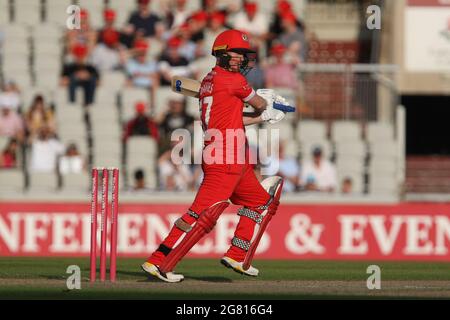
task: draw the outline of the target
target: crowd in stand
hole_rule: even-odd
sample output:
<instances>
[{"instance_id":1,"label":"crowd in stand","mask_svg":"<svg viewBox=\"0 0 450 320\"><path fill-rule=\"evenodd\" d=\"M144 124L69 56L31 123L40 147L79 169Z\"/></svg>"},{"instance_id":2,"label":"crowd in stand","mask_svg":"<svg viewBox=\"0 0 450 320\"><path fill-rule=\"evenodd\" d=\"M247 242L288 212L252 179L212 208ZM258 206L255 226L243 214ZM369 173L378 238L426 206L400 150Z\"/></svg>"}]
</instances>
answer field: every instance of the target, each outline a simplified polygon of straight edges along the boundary
<instances>
[{"instance_id":1,"label":"crowd in stand","mask_svg":"<svg viewBox=\"0 0 450 320\"><path fill-rule=\"evenodd\" d=\"M202 10L191 12L187 9L186 0L174 0L171 6L160 12L151 12L149 0L138 0L136 10L131 13L125 26L115 25L116 13L111 7L104 10L104 26L98 31L90 25L90 13L83 8L80 13L81 29L67 30L64 36L64 54L60 85L67 87L69 102L76 102L76 89L80 88L84 91L83 105L88 106L95 103L95 93L104 72L119 70L128 76L126 86L142 88L149 91L151 105L138 101L135 106L136 115L124 124L123 137L124 143L131 135L147 135L159 142L158 168L159 172L159 185L161 190L194 190L202 179L202 173L198 166L193 169L185 165L174 165L170 160L170 151L173 144L170 140L170 134L177 128L192 128L195 118L186 112L186 102L180 94L171 96L163 113L153 116L155 91L161 87L170 85L172 75L180 75L199 79L205 74L199 61L205 60L211 69L211 48L216 35L228 28L240 29L250 34L251 44L257 53L258 62L246 77L255 88L287 88L297 93L299 86L294 67L307 59L308 44L306 27L293 10L290 1L278 0L271 18L261 14L258 1L243 1L242 7L221 5L221 1L202 0ZM26 113L18 113L20 102L20 91L13 81L6 81L0 93L0 135L11 138L1 152L0 167L7 168L18 167L17 154L18 146L23 143L31 146L30 169L34 171L49 172L58 168L62 173L87 171L86 155L80 155L75 144L63 146L57 138L58 127L52 109L42 95L37 95ZM309 190L322 191L334 191L338 189L335 171L331 163L321 158L320 150L315 148L313 161L300 167L297 159L286 158L280 148L279 169L277 173L285 177L287 191ZM145 188L145 176L141 169L134 173L136 190Z\"/></svg>"}]
</instances>

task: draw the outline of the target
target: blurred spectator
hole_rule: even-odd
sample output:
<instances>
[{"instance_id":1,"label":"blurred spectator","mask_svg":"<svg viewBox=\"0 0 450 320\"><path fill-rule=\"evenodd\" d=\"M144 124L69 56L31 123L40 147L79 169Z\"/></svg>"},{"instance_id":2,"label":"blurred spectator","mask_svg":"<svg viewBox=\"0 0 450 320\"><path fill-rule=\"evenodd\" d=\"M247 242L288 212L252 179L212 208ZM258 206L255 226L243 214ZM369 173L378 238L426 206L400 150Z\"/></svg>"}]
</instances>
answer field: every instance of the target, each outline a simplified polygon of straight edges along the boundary
<instances>
[{"instance_id":1,"label":"blurred spectator","mask_svg":"<svg viewBox=\"0 0 450 320\"><path fill-rule=\"evenodd\" d=\"M179 50L182 43L181 39L177 37L173 37L167 41L167 48L160 58L158 64L161 77L161 86L170 86L172 77L177 75L180 76L192 77L193 73L189 65L189 61L184 57L180 54Z\"/></svg>"},{"instance_id":2,"label":"blurred spectator","mask_svg":"<svg viewBox=\"0 0 450 320\"><path fill-rule=\"evenodd\" d=\"M186 112L186 102L183 96L179 94L174 93L169 96L168 103L168 108L167 112L163 117L160 123L161 134L162 140L160 143L161 150L166 150L170 145L170 141L172 132L177 129L181 128L192 129L194 118Z\"/></svg>"},{"instance_id":3,"label":"blurred spectator","mask_svg":"<svg viewBox=\"0 0 450 320\"><path fill-rule=\"evenodd\" d=\"M180 38L180 45L178 50L181 56L188 60L190 62L197 58L204 56L205 53L202 46L197 44L191 40L191 32L189 24L185 23L179 27L176 33L176 37Z\"/></svg>"},{"instance_id":4,"label":"blurred spectator","mask_svg":"<svg viewBox=\"0 0 450 320\"><path fill-rule=\"evenodd\" d=\"M278 154L270 155L264 159L263 163L257 165L259 168L264 167L264 176L271 176L276 175L284 178L284 183L283 190L287 192L294 192L298 188L299 182L300 167L295 157L290 156L286 156L285 149L285 143L280 141L279 145Z\"/></svg>"},{"instance_id":5,"label":"blurred spectator","mask_svg":"<svg viewBox=\"0 0 450 320\"><path fill-rule=\"evenodd\" d=\"M110 29L115 30L116 12L114 9L108 8L103 11L104 24L104 28L101 31ZM102 40L100 39L99 39L100 41Z\"/></svg>"},{"instance_id":6,"label":"blurred spectator","mask_svg":"<svg viewBox=\"0 0 450 320\"><path fill-rule=\"evenodd\" d=\"M290 2L286 0L278 0L271 20L272 22L269 28L270 32L269 35L269 39L272 40L278 38L283 31L282 26L282 15L287 12L292 12L292 6Z\"/></svg>"},{"instance_id":7,"label":"blurred spectator","mask_svg":"<svg viewBox=\"0 0 450 320\"><path fill-rule=\"evenodd\" d=\"M20 90L17 85L13 80L6 80L3 87L0 93L0 99L4 105L7 105L14 110L18 110L21 102L20 95Z\"/></svg>"},{"instance_id":8,"label":"blurred spectator","mask_svg":"<svg viewBox=\"0 0 450 320\"><path fill-rule=\"evenodd\" d=\"M136 113L135 117L130 120L126 123L124 131L123 140L125 141L131 136L136 136L134 135L143 136L149 136L158 141L159 137L158 126L152 118L146 114L146 110L147 106L144 102L136 102L135 109Z\"/></svg>"},{"instance_id":9,"label":"blurred spectator","mask_svg":"<svg viewBox=\"0 0 450 320\"><path fill-rule=\"evenodd\" d=\"M275 44L271 49L271 57L273 57L273 61L265 67L265 87L270 88L281 87L285 88L289 88L295 90L298 88L298 83L296 73L296 68L294 64L284 61L284 55L287 49L281 44Z\"/></svg>"},{"instance_id":10,"label":"blurred spectator","mask_svg":"<svg viewBox=\"0 0 450 320\"><path fill-rule=\"evenodd\" d=\"M72 53L75 58L74 62L64 65L62 73L62 77L61 84L64 86L68 86L69 94L69 99L71 103L75 103L76 97L76 88L81 87L84 91L84 106L91 105L94 101L95 92L99 79L99 74L96 68L87 62L88 48L84 45L78 44L72 48Z\"/></svg>"},{"instance_id":11,"label":"blurred spectator","mask_svg":"<svg viewBox=\"0 0 450 320\"><path fill-rule=\"evenodd\" d=\"M216 11L216 12L211 13L209 16L209 23L205 33L205 39L204 44L205 50L209 50L209 54L211 52L214 41L218 35L222 32L226 30L225 24L226 16L223 12Z\"/></svg>"},{"instance_id":12,"label":"blurred spectator","mask_svg":"<svg viewBox=\"0 0 450 320\"><path fill-rule=\"evenodd\" d=\"M18 113L12 109L11 105L7 103L2 99L0 99L0 136L5 136L15 138L20 142L22 142L24 138L24 121Z\"/></svg>"},{"instance_id":13,"label":"blurred spectator","mask_svg":"<svg viewBox=\"0 0 450 320\"><path fill-rule=\"evenodd\" d=\"M283 31L279 37L280 43L286 47L289 54L294 63L306 62L307 52L307 45L305 35L303 31L297 24L297 18L293 12L289 11L282 14L281 18Z\"/></svg>"},{"instance_id":14,"label":"blurred spectator","mask_svg":"<svg viewBox=\"0 0 450 320\"><path fill-rule=\"evenodd\" d=\"M113 29L104 29L100 34L101 41L95 47L92 53L90 63L100 71L107 71L120 69L125 63L125 51L119 41L120 36L119 32Z\"/></svg>"},{"instance_id":15,"label":"blurred spectator","mask_svg":"<svg viewBox=\"0 0 450 320\"><path fill-rule=\"evenodd\" d=\"M280 177L284 178L284 183L283 190L289 192L293 192L297 190L299 183L300 167L297 160L292 156L286 156L285 151L285 147L284 143L280 142L279 149L279 169L276 175L280 176Z\"/></svg>"},{"instance_id":16,"label":"blurred spectator","mask_svg":"<svg viewBox=\"0 0 450 320\"><path fill-rule=\"evenodd\" d=\"M142 191L151 190L147 186L145 178L145 174L143 170L142 169L138 169L134 171L134 180L133 191Z\"/></svg>"},{"instance_id":17,"label":"blurred spectator","mask_svg":"<svg viewBox=\"0 0 450 320\"><path fill-rule=\"evenodd\" d=\"M86 164L82 156L81 156L75 143L68 144L68 146L64 155L59 158L59 171L61 174L78 173L82 173L86 168Z\"/></svg>"},{"instance_id":18,"label":"blurred spectator","mask_svg":"<svg viewBox=\"0 0 450 320\"><path fill-rule=\"evenodd\" d=\"M128 60L126 67L126 71L129 79L128 83L137 87L148 89L150 89L151 101L154 101L155 91L159 85L159 76L157 72L158 71L156 62L147 58L148 43L149 42L143 39L138 41L134 45L134 57Z\"/></svg>"},{"instance_id":19,"label":"blurred spectator","mask_svg":"<svg viewBox=\"0 0 450 320\"><path fill-rule=\"evenodd\" d=\"M344 194L351 194L353 191L353 182L351 178L350 177L346 177L342 180L341 189L341 193Z\"/></svg>"},{"instance_id":20,"label":"blurred spectator","mask_svg":"<svg viewBox=\"0 0 450 320\"><path fill-rule=\"evenodd\" d=\"M202 11L197 11L188 19L188 23L189 29L191 33L191 37L190 40L194 42L198 45L203 46L203 43L205 39L205 30L207 26L208 18L208 16L206 12Z\"/></svg>"},{"instance_id":21,"label":"blurred spectator","mask_svg":"<svg viewBox=\"0 0 450 320\"><path fill-rule=\"evenodd\" d=\"M264 14L258 12L258 6L257 2L253 1L247 1L244 5L245 12L241 11L237 13L235 17L233 26L234 28L245 32L250 35L250 41L252 46L258 48L262 45L268 31L268 22Z\"/></svg>"},{"instance_id":22,"label":"blurred spectator","mask_svg":"<svg viewBox=\"0 0 450 320\"><path fill-rule=\"evenodd\" d=\"M45 126L50 129L51 133L56 134L56 124L55 120L54 115L51 109L46 106L44 99L42 95L36 95L33 100L31 106L25 116L26 127L28 131L28 138L31 142L37 135L41 128Z\"/></svg>"},{"instance_id":23,"label":"blurred spectator","mask_svg":"<svg viewBox=\"0 0 450 320\"><path fill-rule=\"evenodd\" d=\"M48 127L42 127L39 132L37 138L32 142L31 147L31 151L30 170L34 172L41 172L52 173L56 172L57 160L60 155L64 152L64 145L54 137Z\"/></svg>"},{"instance_id":24,"label":"blurred spectator","mask_svg":"<svg viewBox=\"0 0 450 320\"><path fill-rule=\"evenodd\" d=\"M69 54L74 46L83 45L86 47L86 55L90 55L90 54L94 47L97 41L97 33L91 26L89 22L89 12L85 9L80 9L80 29L72 29L67 31L66 38L66 49Z\"/></svg>"},{"instance_id":25,"label":"blurred spectator","mask_svg":"<svg viewBox=\"0 0 450 320\"><path fill-rule=\"evenodd\" d=\"M138 31L142 32L145 37L153 37L155 36L159 38L162 34L164 30L164 27L159 17L151 12L149 6L150 0L137 0L138 9L131 14L127 25L124 29L124 33L133 39Z\"/></svg>"},{"instance_id":26,"label":"blurred spectator","mask_svg":"<svg viewBox=\"0 0 450 320\"><path fill-rule=\"evenodd\" d=\"M172 149L169 149L161 155L158 160L159 176L159 180L161 189L167 191L186 191L191 189L194 182L193 175L188 165L183 163L179 164L175 164L171 161L171 157ZM178 143L179 142L172 142L172 148Z\"/></svg>"},{"instance_id":27,"label":"blurred spectator","mask_svg":"<svg viewBox=\"0 0 450 320\"><path fill-rule=\"evenodd\" d=\"M189 16L190 15L190 11L186 8L186 0L175 0L174 2L174 6L169 12L167 19L167 24L170 30L171 29L176 28L184 24Z\"/></svg>"},{"instance_id":28,"label":"blurred spectator","mask_svg":"<svg viewBox=\"0 0 450 320\"><path fill-rule=\"evenodd\" d=\"M336 190L337 184L336 170L333 164L327 160L322 159L322 149L317 146L313 148L313 160L306 161L303 166L301 174L301 184L303 188L307 191L311 191L332 192Z\"/></svg>"},{"instance_id":29,"label":"blurred spectator","mask_svg":"<svg viewBox=\"0 0 450 320\"><path fill-rule=\"evenodd\" d=\"M264 71L261 67L261 65L257 56L256 54L256 59L254 65L250 70L245 76L247 80L254 89L266 88L265 87L265 76Z\"/></svg>"},{"instance_id":30,"label":"blurred spectator","mask_svg":"<svg viewBox=\"0 0 450 320\"><path fill-rule=\"evenodd\" d=\"M0 168L16 168L17 166L17 161L18 143L16 139L12 138L8 141L8 142L4 149L2 151L0 159Z\"/></svg>"}]
</instances>

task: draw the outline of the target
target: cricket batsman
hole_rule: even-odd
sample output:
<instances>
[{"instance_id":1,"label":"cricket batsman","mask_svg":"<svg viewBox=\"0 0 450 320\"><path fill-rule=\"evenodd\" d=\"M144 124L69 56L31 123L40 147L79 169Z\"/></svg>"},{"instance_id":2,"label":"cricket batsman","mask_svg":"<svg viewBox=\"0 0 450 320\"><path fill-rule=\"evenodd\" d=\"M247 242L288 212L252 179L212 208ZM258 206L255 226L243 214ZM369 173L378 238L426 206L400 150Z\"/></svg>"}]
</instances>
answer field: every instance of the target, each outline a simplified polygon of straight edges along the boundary
<instances>
[{"instance_id":1,"label":"cricket batsman","mask_svg":"<svg viewBox=\"0 0 450 320\"><path fill-rule=\"evenodd\" d=\"M251 265L254 252L268 223L278 208L283 182L280 177L270 177L259 183L250 164L248 144L245 137L245 126L265 122L274 123L284 119L285 112L274 108L274 103L287 104L285 99L277 95L271 89L261 89L256 92L247 82L244 76L252 68L256 54L250 47L247 34L237 30L227 30L218 35L213 45L212 53L216 58L216 65L205 77L201 83L199 99L204 138L202 165L204 179L190 208L177 220L166 238L141 267L146 273L167 282L179 282L184 279L183 275L172 272L176 265L201 238L212 230L221 214L231 202L242 207L237 211L240 218L229 248L220 261L223 265L245 275L257 277L259 271ZM243 113L245 102L256 110L251 113Z\"/></svg>"}]
</instances>

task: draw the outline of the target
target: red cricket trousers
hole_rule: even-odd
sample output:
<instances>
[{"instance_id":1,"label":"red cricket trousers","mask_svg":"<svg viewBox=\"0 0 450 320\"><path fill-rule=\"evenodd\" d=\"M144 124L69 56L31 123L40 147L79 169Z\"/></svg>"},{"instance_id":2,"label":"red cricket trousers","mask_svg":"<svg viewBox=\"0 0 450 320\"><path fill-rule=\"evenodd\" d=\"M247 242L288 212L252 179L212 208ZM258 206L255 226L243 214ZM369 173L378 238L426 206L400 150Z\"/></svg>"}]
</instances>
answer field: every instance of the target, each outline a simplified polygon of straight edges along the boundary
<instances>
[{"instance_id":1,"label":"red cricket trousers","mask_svg":"<svg viewBox=\"0 0 450 320\"><path fill-rule=\"evenodd\" d=\"M198 215L205 209L218 202L229 199L233 204L240 205L259 213L264 210L258 207L265 205L270 199L270 195L266 192L257 179L254 173L252 166L248 164L219 164L207 165L205 163L202 167L204 172L204 178L194 201L189 210ZM235 232L234 236L245 241L250 241L253 235L255 225L255 221L245 216L241 216ZM175 225L161 245L169 248L173 248L177 242L185 233ZM240 262L244 260L246 252L242 249L231 244L230 247L225 255L235 260ZM152 254L148 260L149 262L157 265L161 264L165 256L161 251L157 250ZM185 213L181 218L186 222L192 225L196 222L196 218L191 214Z\"/></svg>"}]
</instances>

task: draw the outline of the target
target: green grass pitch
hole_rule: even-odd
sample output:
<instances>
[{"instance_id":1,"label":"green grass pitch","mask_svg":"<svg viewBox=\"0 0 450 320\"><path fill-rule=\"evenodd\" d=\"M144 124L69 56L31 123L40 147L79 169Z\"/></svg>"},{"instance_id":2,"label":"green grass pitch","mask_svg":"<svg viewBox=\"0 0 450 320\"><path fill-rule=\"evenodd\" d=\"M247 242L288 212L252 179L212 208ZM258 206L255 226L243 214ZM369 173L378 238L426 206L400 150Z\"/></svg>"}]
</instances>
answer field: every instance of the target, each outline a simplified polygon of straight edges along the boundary
<instances>
[{"instance_id":1,"label":"green grass pitch","mask_svg":"<svg viewBox=\"0 0 450 320\"><path fill-rule=\"evenodd\" d=\"M290 261L278 260L274 261L256 260L254 264L260 271L260 277L252 278L240 275L222 266L217 259L186 259L179 264L176 271L185 274L185 281L175 284L169 284L148 278L139 268L144 259L119 259L117 269L117 283L104 282L89 283L89 258L20 258L2 257L0 261L0 299L43 299L48 298L55 299L229 299L277 299L358 298L450 298L450 263L408 262L375 262ZM71 265L79 265L81 272L81 290L68 290L66 283L68 275L65 270ZM366 273L367 267L374 264L381 268L381 290L367 290L366 281L370 275Z\"/></svg>"}]
</instances>

